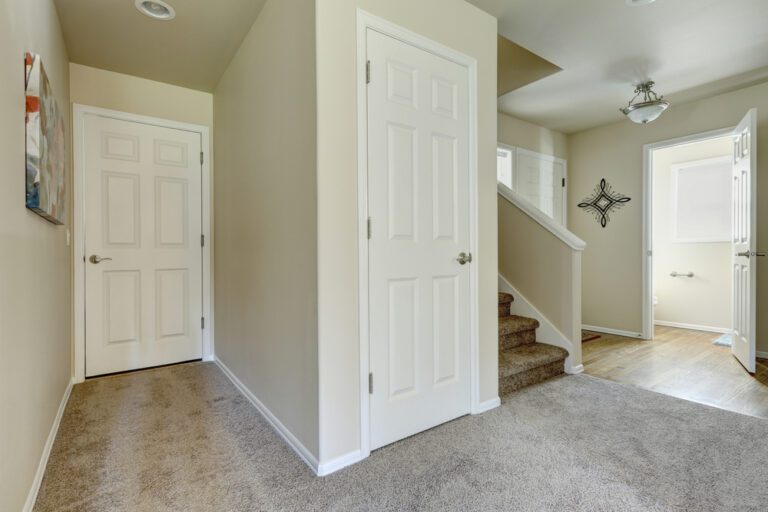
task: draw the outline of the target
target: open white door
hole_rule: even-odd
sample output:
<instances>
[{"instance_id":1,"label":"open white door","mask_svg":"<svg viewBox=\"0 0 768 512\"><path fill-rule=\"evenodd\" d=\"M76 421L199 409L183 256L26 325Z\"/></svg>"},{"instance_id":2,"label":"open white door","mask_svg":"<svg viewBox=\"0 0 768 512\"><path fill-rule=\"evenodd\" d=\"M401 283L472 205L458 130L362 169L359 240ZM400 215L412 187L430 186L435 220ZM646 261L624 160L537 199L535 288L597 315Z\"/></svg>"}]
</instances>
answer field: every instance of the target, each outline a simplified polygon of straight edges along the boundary
<instances>
[{"instance_id":1,"label":"open white door","mask_svg":"<svg viewBox=\"0 0 768 512\"><path fill-rule=\"evenodd\" d=\"M367 91L368 124L369 246L370 391L371 449L378 448L470 412L470 307L470 195L469 148L470 141L469 69L371 29L367 32L367 56L370 62L370 80Z\"/></svg>"},{"instance_id":2,"label":"open white door","mask_svg":"<svg viewBox=\"0 0 768 512\"><path fill-rule=\"evenodd\" d=\"M764 255L757 251L756 242L756 193L757 189L756 154L756 127L757 113L756 109L751 109L737 127L734 133L733 190L733 238L732 243L733 255L733 334L732 353L750 373L754 373L756 366L756 257Z\"/></svg>"}]
</instances>

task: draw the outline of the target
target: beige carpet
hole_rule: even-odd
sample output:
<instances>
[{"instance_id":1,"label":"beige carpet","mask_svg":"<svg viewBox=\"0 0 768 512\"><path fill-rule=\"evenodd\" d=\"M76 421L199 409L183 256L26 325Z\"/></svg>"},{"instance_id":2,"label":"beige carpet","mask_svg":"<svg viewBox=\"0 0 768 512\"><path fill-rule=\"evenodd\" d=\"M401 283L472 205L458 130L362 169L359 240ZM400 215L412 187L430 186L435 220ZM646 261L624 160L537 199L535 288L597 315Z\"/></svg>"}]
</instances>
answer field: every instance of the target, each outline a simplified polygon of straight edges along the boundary
<instances>
[{"instance_id":1,"label":"beige carpet","mask_svg":"<svg viewBox=\"0 0 768 512\"><path fill-rule=\"evenodd\" d=\"M377 451L368 460L323 479L312 474L214 365L198 363L102 379L76 386L62 422L35 509L39 511L444 511L754 511L768 511L768 422L582 375L557 378L512 394L501 407L481 416L466 417Z\"/></svg>"}]
</instances>

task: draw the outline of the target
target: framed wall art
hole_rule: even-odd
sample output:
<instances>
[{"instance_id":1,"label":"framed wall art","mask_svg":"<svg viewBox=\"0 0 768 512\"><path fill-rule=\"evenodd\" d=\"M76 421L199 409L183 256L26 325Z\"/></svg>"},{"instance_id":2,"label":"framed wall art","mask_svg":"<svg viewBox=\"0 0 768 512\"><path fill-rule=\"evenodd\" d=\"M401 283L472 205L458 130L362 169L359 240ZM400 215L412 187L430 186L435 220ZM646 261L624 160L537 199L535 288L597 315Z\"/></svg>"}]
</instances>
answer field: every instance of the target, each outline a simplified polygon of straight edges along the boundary
<instances>
[{"instance_id":1,"label":"framed wall art","mask_svg":"<svg viewBox=\"0 0 768 512\"><path fill-rule=\"evenodd\" d=\"M25 58L26 126L26 207L54 224L64 224L66 217L66 173L67 157L65 145L65 131L63 119L44 69L40 55L26 53Z\"/></svg>"}]
</instances>

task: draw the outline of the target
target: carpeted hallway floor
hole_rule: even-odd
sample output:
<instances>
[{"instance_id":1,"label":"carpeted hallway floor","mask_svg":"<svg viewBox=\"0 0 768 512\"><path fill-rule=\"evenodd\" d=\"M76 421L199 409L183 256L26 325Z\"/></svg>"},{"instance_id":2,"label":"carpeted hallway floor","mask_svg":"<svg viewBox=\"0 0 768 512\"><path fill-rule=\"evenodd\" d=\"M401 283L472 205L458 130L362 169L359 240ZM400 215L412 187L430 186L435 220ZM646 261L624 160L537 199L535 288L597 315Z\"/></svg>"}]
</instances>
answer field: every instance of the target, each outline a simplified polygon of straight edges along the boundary
<instances>
[{"instance_id":1,"label":"carpeted hallway floor","mask_svg":"<svg viewBox=\"0 0 768 512\"><path fill-rule=\"evenodd\" d=\"M562 377L516 392L497 409L480 416L466 417L377 451L367 460L325 478L315 478L214 364L197 363L90 381L75 387L60 428L39 495L35 511L378 511L719 511L768 511L768 421L724 411L585 375Z\"/></svg>"}]
</instances>

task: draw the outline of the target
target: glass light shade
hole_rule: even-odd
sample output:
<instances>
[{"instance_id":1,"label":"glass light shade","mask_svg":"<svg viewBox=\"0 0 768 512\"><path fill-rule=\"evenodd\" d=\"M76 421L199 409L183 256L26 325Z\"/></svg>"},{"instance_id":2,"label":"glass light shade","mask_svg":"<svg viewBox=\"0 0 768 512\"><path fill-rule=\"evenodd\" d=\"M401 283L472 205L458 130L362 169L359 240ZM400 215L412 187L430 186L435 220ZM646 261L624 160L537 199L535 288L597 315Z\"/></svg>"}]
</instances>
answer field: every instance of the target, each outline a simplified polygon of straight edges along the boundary
<instances>
[{"instance_id":1,"label":"glass light shade","mask_svg":"<svg viewBox=\"0 0 768 512\"><path fill-rule=\"evenodd\" d=\"M640 124L645 124L655 120L669 107L669 102L662 100L656 100L654 101L635 104L623 109L622 111L632 122Z\"/></svg>"}]
</instances>

